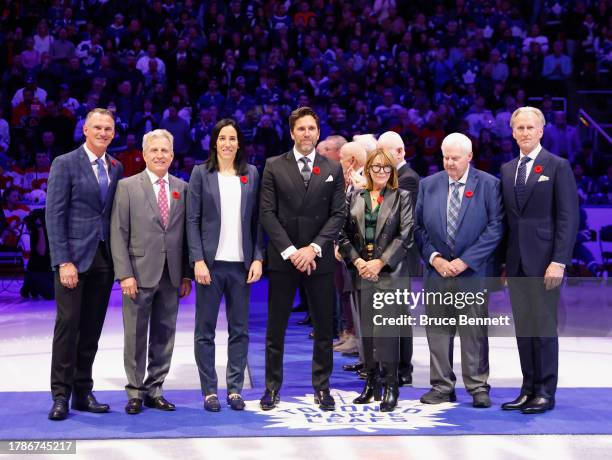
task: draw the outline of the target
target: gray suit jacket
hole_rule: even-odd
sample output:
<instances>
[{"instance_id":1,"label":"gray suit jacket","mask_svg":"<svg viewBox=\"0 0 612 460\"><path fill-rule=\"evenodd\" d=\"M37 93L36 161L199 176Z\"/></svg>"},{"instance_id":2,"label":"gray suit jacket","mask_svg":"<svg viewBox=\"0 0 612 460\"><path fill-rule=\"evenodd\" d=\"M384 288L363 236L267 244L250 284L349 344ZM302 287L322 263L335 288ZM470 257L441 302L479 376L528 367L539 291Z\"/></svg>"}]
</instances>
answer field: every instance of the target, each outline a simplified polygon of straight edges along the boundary
<instances>
[{"instance_id":1,"label":"gray suit jacket","mask_svg":"<svg viewBox=\"0 0 612 460\"><path fill-rule=\"evenodd\" d=\"M112 212L111 225L111 247L116 279L120 280L134 276L139 287L148 288L155 287L161 278L165 262L167 261L171 282L175 287L179 286L182 278L191 278L189 273L185 232L187 183L169 174L170 202L168 228L163 228L157 201L152 184L145 170L139 174L119 181Z\"/></svg>"}]
</instances>

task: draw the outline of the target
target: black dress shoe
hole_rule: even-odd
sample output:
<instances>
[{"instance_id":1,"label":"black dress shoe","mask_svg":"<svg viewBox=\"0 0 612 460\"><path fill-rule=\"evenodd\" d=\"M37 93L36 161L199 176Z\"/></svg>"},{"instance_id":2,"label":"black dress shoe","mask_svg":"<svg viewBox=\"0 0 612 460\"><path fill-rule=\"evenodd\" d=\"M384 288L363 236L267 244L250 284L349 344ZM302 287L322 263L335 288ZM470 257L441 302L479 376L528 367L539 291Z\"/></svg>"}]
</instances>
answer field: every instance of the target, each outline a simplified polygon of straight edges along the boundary
<instances>
[{"instance_id":1,"label":"black dress shoe","mask_svg":"<svg viewBox=\"0 0 612 460\"><path fill-rule=\"evenodd\" d=\"M509 402L503 403L501 407L504 410L520 410L531 397L530 395L523 393L521 393L517 398Z\"/></svg>"},{"instance_id":2,"label":"black dress shoe","mask_svg":"<svg viewBox=\"0 0 612 460\"><path fill-rule=\"evenodd\" d=\"M412 386L412 376L411 374L403 375L399 374L398 377L398 386Z\"/></svg>"},{"instance_id":3,"label":"black dress shoe","mask_svg":"<svg viewBox=\"0 0 612 460\"><path fill-rule=\"evenodd\" d=\"M220 403L218 398L216 395L212 395L205 398L204 405L205 410L211 412L219 412L221 409Z\"/></svg>"},{"instance_id":4,"label":"black dress shoe","mask_svg":"<svg viewBox=\"0 0 612 460\"><path fill-rule=\"evenodd\" d=\"M327 411L331 411L335 410L335 400L331 395L329 389L325 390L315 390L314 403L319 405L320 409Z\"/></svg>"},{"instance_id":5,"label":"black dress shoe","mask_svg":"<svg viewBox=\"0 0 612 460\"><path fill-rule=\"evenodd\" d=\"M542 413L548 410L554 409L555 403L554 398L549 398L540 396L536 396L530 400L521 407L521 412L525 414L533 414Z\"/></svg>"},{"instance_id":6,"label":"black dress shoe","mask_svg":"<svg viewBox=\"0 0 612 460\"><path fill-rule=\"evenodd\" d=\"M360 395L352 401L355 404L365 404L370 403L373 399L376 401L380 401L381 399L382 388L380 380L376 374L373 373L369 374L364 387Z\"/></svg>"},{"instance_id":7,"label":"black dress shoe","mask_svg":"<svg viewBox=\"0 0 612 460\"><path fill-rule=\"evenodd\" d=\"M72 400L71 407L73 409L95 413L105 413L109 412L110 408L109 404L103 404L98 402L93 394L91 392L83 396L81 395L73 395Z\"/></svg>"},{"instance_id":8,"label":"black dress shoe","mask_svg":"<svg viewBox=\"0 0 612 460\"><path fill-rule=\"evenodd\" d=\"M58 421L66 419L69 411L67 401L65 398L56 398L53 403L53 405L47 417L51 420Z\"/></svg>"},{"instance_id":9,"label":"black dress shoe","mask_svg":"<svg viewBox=\"0 0 612 460\"><path fill-rule=\"evenodd\" d=\"M274 409L280 401L280 396L278 391L266 389L263 396L260 400L260 406L262 410L266 411Z\"/></svg>"},{"instance_id":10,"label":"black dress shoe","mask_svg":"<svg viewBox=\"0 0 612 460\"><path fill-rule=\"evenodd\" d=\"M478 408L487 408L491 407L491 401L489 395L487 391L481 391L474 394L473 395L473 407Z\"/></svg>"},{"instance_id":11,"label":"black dress shoe","mask_svg":"<svg viewBox=\"0 0 612 460\"><path fill-rule=\"evenodd\" d=\"M227 396L227 403L233 411L234 410L244 410L245 406L245 403L243 399L240 394L233 394Z\"/></svg>"},{"instance_id":12,"label":"black dress shoe","mask_svg":"<svg viewBox=\"0 0 612 460\"><path fill-rule=\"evenodd\" d=\"M344 371L355 372L359 371L359 370L363 369L365 363L358 361L352 364L346 364L342 367Z\"/></svg>"},{"instance_id":13,"label":"black dress shoe","mask_svg":"<svg viewBox=\"0 0 612 460\"><path fill-rule=\"evenodd\" d=\"M166 400L163 396L160 396L152 398L146 397L144 403L145 407L154 408L164 411L175 411L176 408L175 405Z\"/></svg>"},{"instance_id":14,"label":"black dress shoe","mask_svg":"<svg viewBox=\"0 0 612 460\"><path fill-rule=\"evenodd\" d=\"M303 319L298 321L297 324L300 325L311 325L312 323L310 314L307 314Z\"/></svg>"},{"instance_id":15,"label":"black dress shoe","mask_svg":"<svg viewBox=\"0 0 612 460\"><path fill-rule=\"evenodd\" d=\"M128 414L133 415L138 414L142 412L142 408L143 402L141 399L137 398L131 398L127 403L125 407L125 412Z\"/></svg>"},{"instance_id":16,"label":"black dress shoe","mask_svg":"<svg viewBox=\"0 0 612 460\"><path fill-rule=\"evenodd\" d=\"M380 406L380 412L392 412L396 407L398 403L399 393L399 389L397 384L386 384L382 400Z\"/></svg>"},{"instance_id":17,"label":"black dress shoe","mask_svg":"<svg viewBox=\"0 0 612 460\"><path fill-rule=\"evenodd\" d=\"M443 393L435 389L431 389L430 391L425 394L420 398L420 402L426 404L438 404L446 402L456 402L456 395L454 391L450 393Z\"/></svg>"}]
</instances>

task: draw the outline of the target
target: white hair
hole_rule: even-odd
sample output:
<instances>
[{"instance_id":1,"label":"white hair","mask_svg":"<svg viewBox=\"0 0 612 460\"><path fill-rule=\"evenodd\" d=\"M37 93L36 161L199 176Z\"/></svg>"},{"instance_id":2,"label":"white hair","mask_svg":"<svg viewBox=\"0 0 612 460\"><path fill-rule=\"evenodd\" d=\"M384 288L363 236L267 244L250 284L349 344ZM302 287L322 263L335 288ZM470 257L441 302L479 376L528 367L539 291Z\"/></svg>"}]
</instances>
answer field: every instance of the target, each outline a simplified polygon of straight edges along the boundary
<instances>
[{"instance_id":1,"label":"white hair","mask_svg":"<svg viewBox=\"0 0 612 460\"><path fill-rule=\"evenodd\" d=\"M164 129L156 129L147 133L143 136L143 140L142 145L143 152L146 152L149 145L151 141L157 138L162 138L168 140L170 145L170 150L173 151L173 135L168 131Z\"/></svg>"},{"instance_id":2,"label":"white hair","mask_svg":"<svg viewBox=\"0 0 612 460\"><path fill-rule=\"evenodd\" d=\"M510 125L511 129L517 116L523 113L531 113L535 114L538 119L540 123L542 128L544 128L546 121L545 117L541 110L537 108L529 106L524 106L526 107L521 107L515 110L512 115L510 121Z\"/></svg>"},{"instance_id":3,"label":"white hair","mask_svg":"<svg viewBox=\"0 0 612 460\"><path fill-rule=\"evenodd\" d=\"M441 147L443 152L448 148L455 146L459 147L465 155L472 153L472 143L470 139L465 135L461 133L456 132L450 134L446 136L442 142Z\"/></svg>"},{"instance_id":4,"label":"white hair","mask_svg":"<svg viewBox=\"0 0 612 460\"><path fill-rule=\"evenodd\" d=\"M368 155L375 151L377 147L376 139L373 134L364 134L360 135L353 135L353 141L357 142L363 146L366 151Z\"/></svg>"},{"instance_id":5,"label":"white hair","mask_svg":"<svg viewBox=\"0 0 612 460\"><path fill-rule=\"evenodd\" d=\"M388 149L392 149L405 148L405 146L401 136L397 132L393 131L387 131L382 134L378 139L377 144L377 148Z\"/></svg>"}]
</instances>

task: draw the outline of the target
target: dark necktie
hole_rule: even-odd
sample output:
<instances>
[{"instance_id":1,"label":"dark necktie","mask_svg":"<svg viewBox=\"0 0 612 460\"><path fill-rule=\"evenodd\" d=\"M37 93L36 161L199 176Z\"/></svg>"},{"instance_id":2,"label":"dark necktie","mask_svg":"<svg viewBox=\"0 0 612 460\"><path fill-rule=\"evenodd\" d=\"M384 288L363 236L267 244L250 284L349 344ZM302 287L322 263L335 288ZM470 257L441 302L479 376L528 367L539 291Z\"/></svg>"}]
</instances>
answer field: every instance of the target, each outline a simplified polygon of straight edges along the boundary
<instances>
[{"instance_id":1,"label":"dark necktie","mask_svg":"<svg viewBox=\"0 0 612 460\"><path fill-rule=\"evenodd\" d=\"M532 160L530 157L526 156L521 159L517 174L516 182L515 187L515 192L517 203L519 208L522 208L524 204L526 189L527 167L527 163Z\"/></svg>"},{"instance_id":2,"label":"dark necktie","mask_svg":"<svg viewBox=\"0 0 612 460\"><path fill-rule=\"evenodd\" d=\"M451 250L454 250L457 227L460 208L460 199L459 192L461 184L460 182L454 182L450 184L451 189L451 193L447 211L447 243Z\"/></svg>"},{"instance_id":3,"label":"dark necktie","mask_svg":"<svg viewBox=\"0 0 612 460\"><path fill-rule=\"evenodd\" d=\"M95 162L98 168L98 180L100 192L101 202L102 200L103 206L105 204L109 186L107 173L103 163L103 160L99 158Z\"/></svg>"},{"instance_id":4,"label":"dark necktie","mask_svg":"<svg viewBox=\"0 0 612 460\"><path fill-rule=\"evenodd\" d=\"M309 166L310 159L307 157L304 156L298 160L303 163L303 166L301 170L301 174L303 178L304 184L307 189L309 181L310 180L312 171L310 167Z\"/></svg>"}]
</instances>

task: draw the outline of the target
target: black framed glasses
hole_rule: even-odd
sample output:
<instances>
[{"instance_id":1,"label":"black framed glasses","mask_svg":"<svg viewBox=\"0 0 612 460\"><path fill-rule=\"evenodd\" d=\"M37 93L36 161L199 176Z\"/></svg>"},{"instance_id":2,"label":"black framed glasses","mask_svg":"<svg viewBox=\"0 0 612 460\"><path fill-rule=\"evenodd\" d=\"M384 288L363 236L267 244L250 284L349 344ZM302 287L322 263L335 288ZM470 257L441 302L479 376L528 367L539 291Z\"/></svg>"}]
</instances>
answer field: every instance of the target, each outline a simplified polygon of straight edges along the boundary
<instances>
[{"instance_id":1,"label":"black framed glasses","mask_svg":"<svg viewBox=\"0 0 612 460\"><path fill-rule=\"evenodd\" d=\"M393 167L389 165L381 165L373 164L370 166L370 170L375 173L380 173L381 171L387 174L391 173Z\"/></svg>"}]
</instances>

